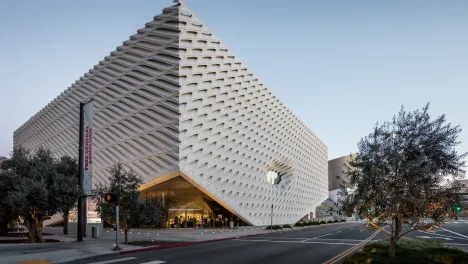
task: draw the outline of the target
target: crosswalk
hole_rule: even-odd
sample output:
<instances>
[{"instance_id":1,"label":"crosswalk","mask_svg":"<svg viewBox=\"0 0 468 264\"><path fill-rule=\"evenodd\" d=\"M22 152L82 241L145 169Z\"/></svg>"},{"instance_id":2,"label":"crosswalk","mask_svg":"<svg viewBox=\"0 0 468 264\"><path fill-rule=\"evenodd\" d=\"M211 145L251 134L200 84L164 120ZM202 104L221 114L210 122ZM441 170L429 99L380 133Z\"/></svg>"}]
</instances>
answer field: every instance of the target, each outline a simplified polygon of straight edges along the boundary
<instances>
[{"instance_id":1,"label":"crosswalk","mask_svg":"<svg viewBox=\"0 0 468 264\"><path fill-rule=\"evenodd\" d=\"M146 264L162 264L167 262L165 261L157 260L141 262L138 262L136 257L127 257L125 258L121 258L109 260L102 261L89 263L87 264L109 264L122 262L126 262L131 261L131 263Z\"/></svg>"}]
</instances>

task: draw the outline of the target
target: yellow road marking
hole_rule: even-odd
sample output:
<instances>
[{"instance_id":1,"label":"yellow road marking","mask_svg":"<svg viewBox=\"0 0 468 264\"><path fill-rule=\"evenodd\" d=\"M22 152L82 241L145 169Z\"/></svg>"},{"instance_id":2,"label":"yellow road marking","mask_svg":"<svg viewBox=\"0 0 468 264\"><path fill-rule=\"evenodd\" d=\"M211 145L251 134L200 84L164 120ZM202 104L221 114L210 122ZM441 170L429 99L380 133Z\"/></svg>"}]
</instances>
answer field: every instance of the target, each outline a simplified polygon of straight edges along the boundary
<instances>
[{"instance_id":1,"label":"yellow road marking","mask_svg":"<svg viewBox=\"0 0 468 264\"><path fill-rule=\"evenodd\" d=\"M375 237L380 231L381 230L378 230L376 231L366 239L357 245L354 246L332 258L323 263L326 264L330 264L334 263L339 260L345 257L357 249L364 245Z\"/></svg>"},{"instance_id":2,"label":"yellow road marking","mask_svg":"<svg viewBox=\"0 0 468 264\"><path fill-rule=\"evenodd\" d=\"M49 264L51 263L44 260L35 260L33 261L19 262L15 264Z\"/></svg>"}]
</instances>

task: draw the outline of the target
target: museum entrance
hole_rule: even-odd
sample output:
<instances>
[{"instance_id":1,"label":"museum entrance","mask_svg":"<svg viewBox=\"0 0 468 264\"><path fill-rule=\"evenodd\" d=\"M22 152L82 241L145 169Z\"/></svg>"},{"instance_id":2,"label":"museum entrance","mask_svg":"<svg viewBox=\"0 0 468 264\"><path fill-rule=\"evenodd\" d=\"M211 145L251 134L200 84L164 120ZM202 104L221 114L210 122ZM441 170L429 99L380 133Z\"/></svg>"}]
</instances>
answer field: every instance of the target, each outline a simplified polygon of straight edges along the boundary
<instances>
[{"instance_id":1,"label":"museum entrance","mask_svg":"<svg viewBox=\"0 0 468 264\"><path fill-rule=\"evenodd\" d=\"M142 191L142 199L154 206L160 212L157 219L158 227L165 228L214 228L229 227L229 222L232 221L234 226L242 226L246 225L245 223L218 203L205 194L200 190L182 177L179 176L172 179L154 186Z\"/></svg>"}]
</instances>

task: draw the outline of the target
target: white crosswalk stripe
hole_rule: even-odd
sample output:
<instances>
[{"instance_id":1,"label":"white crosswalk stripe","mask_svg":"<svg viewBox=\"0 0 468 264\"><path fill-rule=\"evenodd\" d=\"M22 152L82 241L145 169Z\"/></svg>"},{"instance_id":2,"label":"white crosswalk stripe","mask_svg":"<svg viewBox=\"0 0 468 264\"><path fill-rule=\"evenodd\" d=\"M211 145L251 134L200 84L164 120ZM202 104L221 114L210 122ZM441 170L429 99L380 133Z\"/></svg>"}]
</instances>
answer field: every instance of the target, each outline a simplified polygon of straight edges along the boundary
<instances>
[{"instance_id":1,"label":"white crosswalk stripe","mask_svg":"<svg viewBox=\"0 0 468 264\"><path fill-rule=\"evenodd\" d=\"M111 260L97 262L89 263L87 264L104 264L120 262L124 261L133 260L137 258L135 257L126 257L128 258L123 258Z\"/></svg>"},{"instance_id":2,"label":"white crosswalk stripe","mask_svg":"<svg viewBox=\"0 0 468 264\"><path fill-rule=\"evenodd\" d=\"M162 261L156 260L154 261L142 263L139 264L159 264L166 263L166 261Z\"/></svg>"}]
</instances>

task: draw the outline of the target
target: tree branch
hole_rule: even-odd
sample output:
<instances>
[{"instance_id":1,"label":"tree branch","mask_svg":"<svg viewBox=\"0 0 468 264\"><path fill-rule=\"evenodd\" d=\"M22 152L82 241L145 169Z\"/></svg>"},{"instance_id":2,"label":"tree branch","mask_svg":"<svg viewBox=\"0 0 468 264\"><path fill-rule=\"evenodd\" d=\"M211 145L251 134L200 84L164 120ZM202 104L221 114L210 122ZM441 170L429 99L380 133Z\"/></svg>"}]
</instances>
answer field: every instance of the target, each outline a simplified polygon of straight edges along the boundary
<instances>
[{"instance_id":1,"label":"tree branch","mask_svg":"<svg viewBox=\"0 0 468 264\"><path fill-rule=\"evenodd\" d=\"M413 229L415 228L411 229L405 232L399 236L398 235L398 239L399 239L405 235L413 231L418 230L420 229Z\"/></svg>"},{"instance_id":2,"label":"tree branch","mask_svg":"<svg viewBox=\"0 0 468 264\"><path fill-rule=\"evenodd\" d=\"M368 225L369 224L389 235L391 235L393 234L389 232L383 228L377 225L370 221L368 221Z\"/></svg>"}]
</instances>

